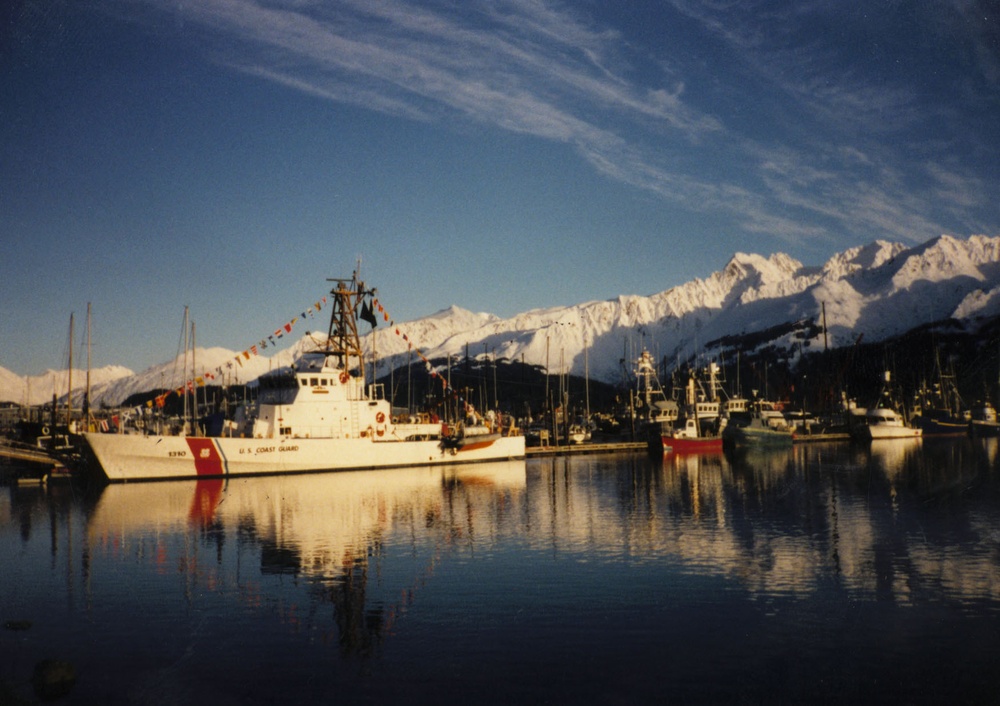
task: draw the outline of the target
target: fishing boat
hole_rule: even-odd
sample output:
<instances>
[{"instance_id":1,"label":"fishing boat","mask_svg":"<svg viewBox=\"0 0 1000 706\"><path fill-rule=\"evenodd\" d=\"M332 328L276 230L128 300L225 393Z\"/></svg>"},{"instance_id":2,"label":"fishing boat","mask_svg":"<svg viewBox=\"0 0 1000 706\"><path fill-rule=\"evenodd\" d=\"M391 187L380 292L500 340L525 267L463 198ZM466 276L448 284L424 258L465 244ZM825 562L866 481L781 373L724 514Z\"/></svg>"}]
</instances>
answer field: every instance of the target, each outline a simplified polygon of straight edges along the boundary
<instances>
[{"instance_id":1,"label":"fishing boat","mask_svg":"<svg viewBox=\"0 0 1000 706\"><path fill-rule=\"evenodd\" d=\"M667 398L657 376L653 359L649 351L644 350L636 363L636 389L632 395L632 405L639 416L640 433L645 436L650 452L660 454L667 450L663 444L664 437L672 433L680 411L676 402Z\"/></svg>"},{"instance_id":2,"label":"fishing boat","mask_svg":"<svg viewBox=\"0 0 1000 706\"><path fill-rule=\"evenodd\" d=\"M935 350L935 358L938 381L929 388L925 384L918 390L910 419L911 425L921 429L924 436L961 436L969 433L972 416L968 410L964 410L953 372L945 373L940 361L940 355Z\"/></svg>"},{"instance_id":3,"label":"fishing boat","mask_svg":"<svg viewBox=\"0 0 1000 706\"><path fill-rule=\"evenodd\" d=\"M981 437L991 437L1000 436L1000 422L998 419L997 411L993 404L988 400L983 400L972 406L971 413L970 431L974 436Z\"/></svg>"},{"instance_id":4,"label":"fishing boat","mask_svg":"<svg viewBox=\"0 0 1000 706\"><path fill-rule=\"evenodd\" d=\"M723 444L722 435L714 431L703 431L697 416L689 416L684 419L683 425L679 424L669 433L662 435L661 442L665 454L670 452L679 454L721 451Z\"/></svg>"},{"instance_id":5,"label":"fishing boat","mask_svg":"<svg viewBox=\"0 0 1000 706\"><path fill-rule=\"evenodd\" d=\"M993 437L1000 436L1000 420L998 416L996 407L989 398L988 389L985 396L974 404L971 409L970 433L977 437ZM998 387L1000 387L1000 379L998 379ZM1000 372L997 377L1000 378Z\"/></svg>"},{"instance_id":6,"label":"fishing boat","mask_svg":"<svg viewBox=\"0 0 1000 706\"><path fill-rule=\"evenodd\" d=\"M754 401L752 415L745 421L738 416L734 416L725 427L722 434L724 444L735 446L790 446L795 438L794 427L786 422L782 416L773 416L768 413L773 410L773 404L765 401Z\"/></svg>"},{"instance_id":7,"label":"fishing boat","mask_svg":"<svg viewBox=\"0 0 1000 706\"><path fill-rule=\"evenodd\" d=\"M922 429L908 425L900 414L891 408L880 407L865 409L864 418L864 423L856 425L852 428L858 440L867 441L882 439L911 438L922 437Z\"/></svg>"},{"instance_id":8,"label":"fishing boat","mask_svg":"<svg viewBox=\"0 0 1000 706\"><path fill-rule=\"evenodd\" d=\"M875 406L863 410L855 409L850 412L849 433L855 441L868 442L873 440L922 437L923 431L918 427L911 426L898 411L892 392L892 379L890 371L885 371L883 387Z\"/></svg>"},{"instance_id":9,"label":"fishing boat","mask_svg":"<svg viewBox=\"0 0 1000 706\"><path fill-rule=\"evenodd\" d=\"M673 432L663 439L664 448L675 453L690 453L721 452L723 445L723 433L729 418L721 413L727 405L723 405L721 386L719 382L719 366L714 362L710 362L701 379L693 373L689 375L683 394L683 405L682 412ZM740 405L737 400L732 407L737 410ZM707 390L703 382L707 382Z\"/></svg>"},{"instance_id":10,"label":"fishing boat","mask_svg":"<svg viewBox=\"0 0 1000 706\"><path fill-rule=\"evenodd\" d=\"M720 415L720 403L717 380L718 366L713 362L708 367L709 385L707 395L694 375L689 376L684 392L683 406L674 401L666 399L656 377L651 355L645 350L638 362L637 378L645 388L647 418L645 423L649 448L652 453L702 453L722 450L722 430L725 420Z\"/></svg>"},{"instance_id":11,"label":"fishing boat","mask_svg":"<svg viewBox=\"0 0 1000 706\"><path fill-rule=\"evenodd\" d=\"M186 425L175 435L145 433L123 434L83 433L93 461L109 482L280 474L433 465L517 459L525 457L525 439L511 422L505 427L498 419L443 425L433 414L394 417L380 385L367 385L358 324L374 294L355 276L332 280L332 310L327 337L314 337L314 344L291 367L260 377L256 410L218 437L199 434L185 434Z\"/></svg>"}]
</instances>

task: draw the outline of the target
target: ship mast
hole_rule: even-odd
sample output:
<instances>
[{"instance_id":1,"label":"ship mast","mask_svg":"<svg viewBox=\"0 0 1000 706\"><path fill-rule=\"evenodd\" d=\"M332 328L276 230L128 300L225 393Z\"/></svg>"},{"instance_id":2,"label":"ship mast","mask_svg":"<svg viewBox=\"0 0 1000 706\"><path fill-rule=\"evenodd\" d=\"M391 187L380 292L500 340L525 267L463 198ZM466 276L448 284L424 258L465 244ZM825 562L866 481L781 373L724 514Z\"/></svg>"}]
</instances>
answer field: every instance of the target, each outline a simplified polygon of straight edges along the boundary
<instances>
[{"instance_id":1,"label":"ship mast","mask_svg":"<svg viewBox=\"0 0 1000 706\"><path fill-rule=\"evenodd\" d=\"M357 358L360 365L361 377L363 383L365 375L360 339L357 327L358 310L366 293L364 283L358 280L356 272L349 281L345 278L336 278L326 280L335 283L330 292L332 303L332 310L326 343L320 351L328 357L337 358L337 368L346 372L350 370L352 357ZM361 314L375 320L369 308Z\"/></svg>"}]
</instances>

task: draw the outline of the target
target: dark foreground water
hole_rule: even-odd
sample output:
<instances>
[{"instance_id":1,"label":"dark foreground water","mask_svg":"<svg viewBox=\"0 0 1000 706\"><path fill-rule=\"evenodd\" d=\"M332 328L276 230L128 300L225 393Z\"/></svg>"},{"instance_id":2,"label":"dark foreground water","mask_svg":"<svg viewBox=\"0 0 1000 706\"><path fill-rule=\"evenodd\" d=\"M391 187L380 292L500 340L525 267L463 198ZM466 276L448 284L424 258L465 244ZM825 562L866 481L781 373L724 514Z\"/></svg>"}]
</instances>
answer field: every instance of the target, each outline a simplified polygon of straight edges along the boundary
<instances>
[{"instance_id":1,"label":"dark foreground water","mask_svg":"<svg viewBox=\"0 0 1000 706\"><path fill-rule=\"evenodd\" d=\"M88 494L70 487L0 489L0 701L33 700L31 673L38 661L52 657L73 664L78 680L61 703L143 704L434 703L996 703L1000 697L1000 483L996 441L878 442L870 450L839 444L736 456L697 456L659 461L641 455L562 458L494 465L223 481L123 485Z\"/></svg>"}]
</instances>

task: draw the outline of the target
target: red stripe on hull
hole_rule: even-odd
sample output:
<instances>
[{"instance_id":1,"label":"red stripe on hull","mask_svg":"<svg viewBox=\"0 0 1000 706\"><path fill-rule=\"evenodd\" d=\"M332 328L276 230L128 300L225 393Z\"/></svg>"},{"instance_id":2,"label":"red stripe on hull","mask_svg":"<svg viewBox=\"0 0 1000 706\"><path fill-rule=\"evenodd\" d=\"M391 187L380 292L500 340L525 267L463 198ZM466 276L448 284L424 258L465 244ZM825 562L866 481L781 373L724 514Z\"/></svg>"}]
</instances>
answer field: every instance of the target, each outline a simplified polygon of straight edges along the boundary
<instances>
[{"instance_id":1,"label":"red stripe on hull","mask_svg":"<svg viewBox=\"0 0 1000 706\"><path fill-rule=\"evenodd\" d=\"M195 468L197 476L219 476L224 475L223 462L212 439L188 437L186 441L194 459Z\"/></svg>"}]
</instances>

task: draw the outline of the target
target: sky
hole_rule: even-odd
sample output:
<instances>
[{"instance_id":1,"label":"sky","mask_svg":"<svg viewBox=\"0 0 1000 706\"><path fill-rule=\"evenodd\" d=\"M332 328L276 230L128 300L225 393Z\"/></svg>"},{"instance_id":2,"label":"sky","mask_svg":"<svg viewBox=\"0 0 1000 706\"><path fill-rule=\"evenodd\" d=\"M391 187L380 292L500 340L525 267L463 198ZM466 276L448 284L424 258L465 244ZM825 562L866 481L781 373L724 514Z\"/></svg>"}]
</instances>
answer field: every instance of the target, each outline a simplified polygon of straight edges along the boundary
<instances>
[{"instance_id":1,"label":"sky","mask_svg":"<svg viewBox=\"0 0 1000 706\"><path fill-rule=\"evenodd\" d=\"M83 361L86 309L91 303L91 363L143 370L179 353L186 305L200 346L242 350L298 315L357 267L394 320L406 322L454 305L506 317L531 309L655 293L722 269L734 252L785 253L814 266L840 251L880 239L916 245L938 235L1000 234L1000 7L986 1L876 2L630 0L626 2L522 0L15 0L0 12L0 367L25 376ZM306 319L297 330L325 329L324 321Z\"/></svg>"}]
</instances>

